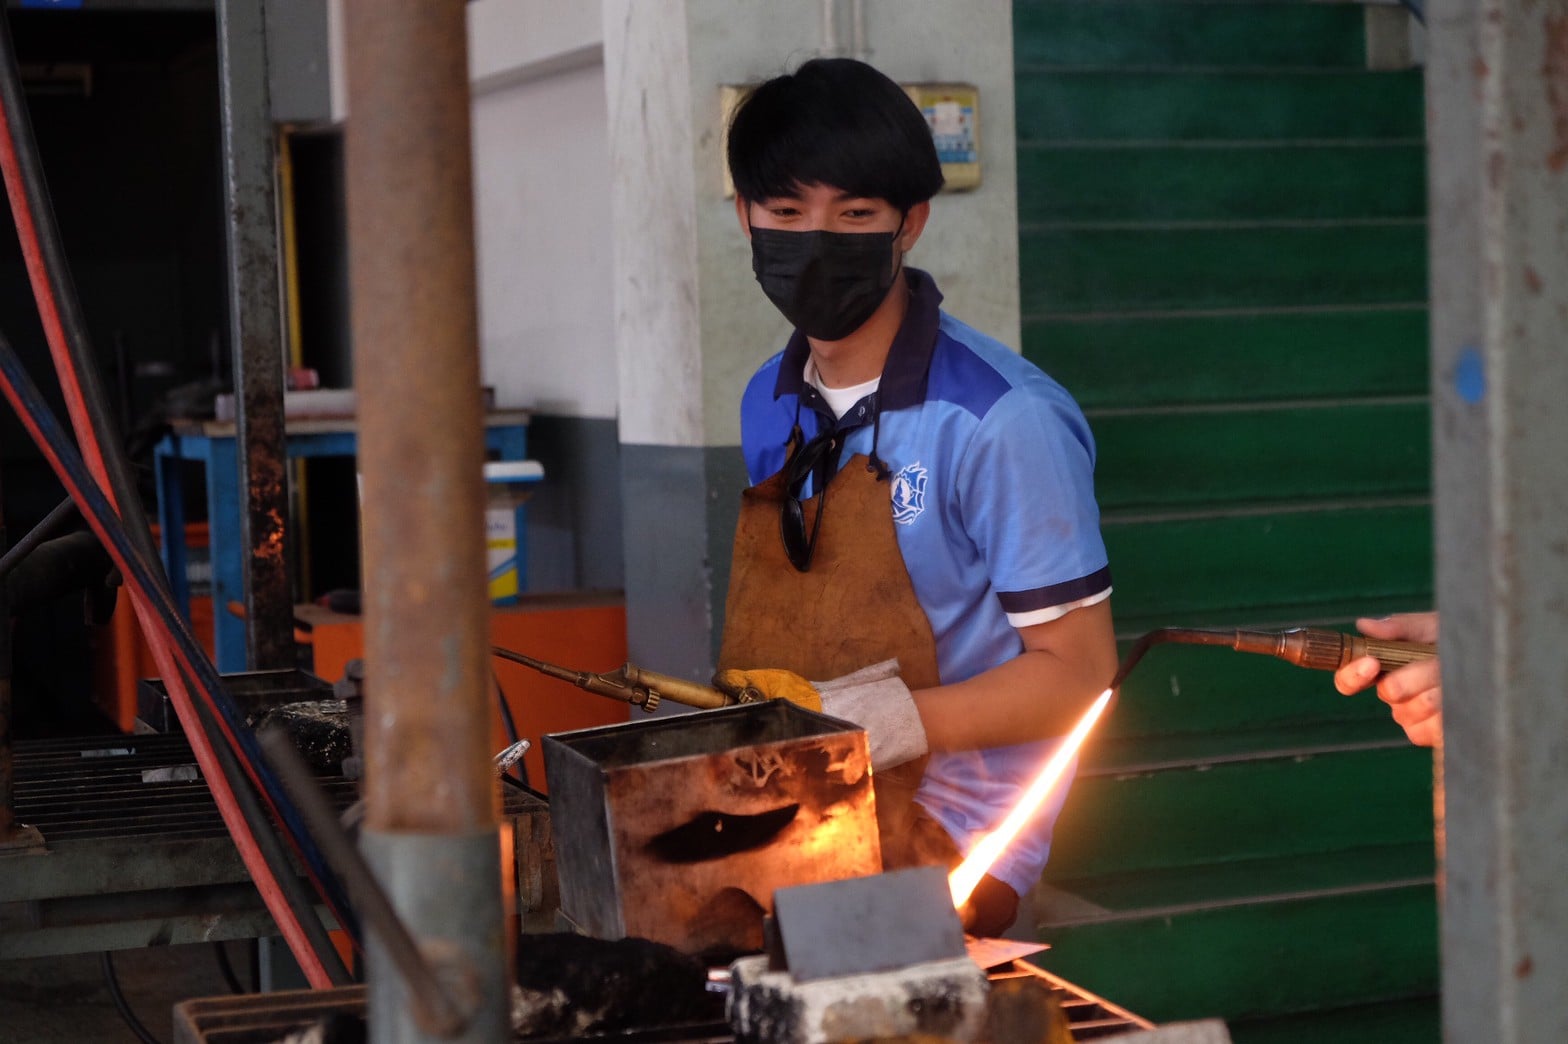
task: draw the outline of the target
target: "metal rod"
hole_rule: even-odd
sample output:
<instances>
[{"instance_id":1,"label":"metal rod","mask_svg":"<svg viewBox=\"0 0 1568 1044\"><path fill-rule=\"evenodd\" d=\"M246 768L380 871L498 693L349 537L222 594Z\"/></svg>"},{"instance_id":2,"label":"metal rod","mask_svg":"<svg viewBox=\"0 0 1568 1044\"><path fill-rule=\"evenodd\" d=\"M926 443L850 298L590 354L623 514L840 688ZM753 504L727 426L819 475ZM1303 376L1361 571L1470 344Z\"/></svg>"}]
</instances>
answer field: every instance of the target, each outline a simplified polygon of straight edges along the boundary
<instances>
[{"instance_id":1,"label":"metal rod","mask_svg":"<svg viewBox=\"0 0 1568 1044\"><path fill-rule=\"evenodd\" d=\"M309 828L335 872L343 879L352 897L362 923L379 938L415 1000L415 1015L425 1029L439 1036L450 1036L460 1031L467 1020L449 996L371 870L339 822L306 763L282 729L266 729L258 736L264 752L292 795Z\"/></svg>"},{"instance_id":2,"label":"metal rod","mask_svg":"<svg viewBox=\"0 0 1568 1044\"><path fill-rule=\"evenodd\" d=\"M355 382L358 390L366 669L366 820L362 841L400 913L422 943L460 948L483 979L475 983L480 999L462 1041L500 1040L506 1031L506 949L501 921L497 788L490 768L487 635L490 611L483 543L482 416L478 358L467 45L465 6L414 0L364 0L345 5L348 102L345 148ZM381 973L389 957L373 944L368 955L372 1039L420 1041L407 1016L406 1002Z\"/></svg>"},{"instance_id":3,"label":"metal rod","mask_svg":"<svg viewBox=\"0 0 1568 1044\"><path fill-rule=\"evenodd\" d=\"M240 519L247 643L251 670L277 669L294 666L292 592L286 545L288 508L283 404L284 352L281 316L276 186L276 150L268 80L267 36L262 0L219 0L217 7L227 215L231 351L234 367L239 487L246 492Z\"/></svg>"},{"instance_id":4,"label":"metal rod","mask_svg":"<svg viewBox=\"0 0 1568 1044\"><path fill-rule=\"evenodd\" d=\"M53 535L76 511L75 502L68 496L16 543L0 555L0 583L4 580L28 554Z\"/></svg>"},{"instance_id":5,"label":"metal rod","mask_svg":"<svg viewBox=\"0 0 1568 1044\"><path fill-rule=\"evenodd\" d=\"M464 8L410 0L367 2L348 5L350 112L346 142L356 384L359 391L359 462L363 478L367 694L367 824L377 829L453 832L496 822L488 763L488 604L483 540L482 411L478 365Z\"/></svg>"}]
</instances>

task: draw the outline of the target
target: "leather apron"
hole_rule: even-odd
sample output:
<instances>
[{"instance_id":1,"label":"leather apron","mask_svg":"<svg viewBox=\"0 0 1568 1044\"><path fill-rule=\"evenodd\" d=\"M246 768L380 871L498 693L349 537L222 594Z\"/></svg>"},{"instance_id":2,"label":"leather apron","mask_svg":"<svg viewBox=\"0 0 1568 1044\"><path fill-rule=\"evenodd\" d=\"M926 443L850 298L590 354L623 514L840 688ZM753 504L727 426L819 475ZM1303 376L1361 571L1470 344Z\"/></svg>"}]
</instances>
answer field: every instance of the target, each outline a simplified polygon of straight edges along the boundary
<instances>
[{"instance_id":1,"label":"leather apron","mask_svg":"<svg viewBox=\"0 0 1568 1044\"><path fill-rule=\"evenodd\" d=\"M781 503L785 497L789 462L777 473L743 492L735 539L719 668L786 668L810 680L827 681L888 658L898 659L901 679L913 690L940 684L935 642L930 623L917 599L897 542L889 487L865 454L850 457L829 480L809 571L801 572L790 563L780 535ZM874 788L884 868L957 861L961 856L946 835L913 801L927 757L875 773ZM815 519L819 493L803 502L805 518ZM913 829L920 819L928 829Z\"/></svg>"}]
</instances>

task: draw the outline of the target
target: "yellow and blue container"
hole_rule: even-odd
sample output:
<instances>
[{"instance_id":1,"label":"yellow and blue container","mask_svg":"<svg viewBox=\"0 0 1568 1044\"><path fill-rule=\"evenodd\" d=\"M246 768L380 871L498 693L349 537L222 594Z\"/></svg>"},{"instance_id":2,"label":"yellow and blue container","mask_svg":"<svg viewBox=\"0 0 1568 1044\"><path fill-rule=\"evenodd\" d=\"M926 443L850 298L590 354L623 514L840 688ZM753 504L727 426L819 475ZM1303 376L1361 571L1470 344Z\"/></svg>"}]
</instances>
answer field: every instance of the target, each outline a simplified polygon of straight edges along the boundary
<instances>
[{"instance_id":1,"label":"yellow and blue container","mask_svg":"<svg viewBox=\"0 0 1568 1044\"><path fill-rule=\"evenodd\" d=\"M487 462L483 467L488 494L485 515L489 596L494 605L515 604L526 587L526 502L536 484L544 479L544 469L537 460Z\"/></svg>"}]
</instances>

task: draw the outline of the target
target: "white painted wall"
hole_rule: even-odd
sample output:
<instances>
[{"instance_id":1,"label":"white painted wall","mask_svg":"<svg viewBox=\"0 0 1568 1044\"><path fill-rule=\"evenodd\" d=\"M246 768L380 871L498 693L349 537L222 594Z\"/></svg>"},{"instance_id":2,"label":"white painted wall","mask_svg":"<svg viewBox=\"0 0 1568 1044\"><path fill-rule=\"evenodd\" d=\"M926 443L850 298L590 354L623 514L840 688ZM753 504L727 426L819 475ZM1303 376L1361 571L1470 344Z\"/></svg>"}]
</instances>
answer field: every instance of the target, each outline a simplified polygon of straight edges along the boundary
<instances>
[{"instance_id":1,"label":"white painted wall","mask_svg":"<svg viewBox=\"0 0 1568 1044\"><path fill-rule=\"evenodd\" d=\"M611 300L611 229L608 202L610 186L602 67L596 63L485 93L475 98L473 118L476 222L482 373L502 404L573 417L610 418L617 412L616 362Z\"/></svg>"},{"instance_id":2,"label":"white painted wall","mask_svg":"<svg viewBox=\"0 0 1568 1044\"><path fill-rule=\"evenodd\" d=\"M570 417L614 418L618 402L611 300L609 157L598 5L547 0L478 0L469 4L470 60L474 96L473 119L475 199L482 374L501 404Z\"/></svg>"},{"instance_id":3,"label":"white painted wall","mask_svg":"<svg viewBox=\"0 0 1568 1044\"><path fill-rule=\"evenodd\" d=\"M468 14L481 365L483 381L495 387L499 404L577 418L606 419L617 415L617 385L611 306L608 147L599 5L587 0L470 0ZM327 0L333 120L346 118L341 0Z\"/></svg>"}]
</instances>

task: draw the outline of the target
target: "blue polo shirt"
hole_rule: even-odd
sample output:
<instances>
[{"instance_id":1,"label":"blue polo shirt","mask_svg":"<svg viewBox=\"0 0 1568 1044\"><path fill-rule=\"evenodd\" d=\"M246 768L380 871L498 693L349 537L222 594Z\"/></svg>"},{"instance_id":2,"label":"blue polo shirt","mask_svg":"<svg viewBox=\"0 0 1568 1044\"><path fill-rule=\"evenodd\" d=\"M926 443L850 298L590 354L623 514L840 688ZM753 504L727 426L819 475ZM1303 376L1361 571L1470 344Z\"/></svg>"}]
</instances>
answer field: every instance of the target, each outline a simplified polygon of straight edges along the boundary
<instances>
[{"instance_id":1,"label":"blue polo shirt","mask_svg":"<svg viewBox=\"0 0 1568 1044\"><path fill-rule=\"evenodd\" d=\"M880 458L890 471L890 504L899 546L917 598L932 625L942 683L960 682L1018 656L1024 650L1017 628L1043 622L1110 595L1110 577L1092 486L1094 443L1079 407L1059 384L1009 348L940 311L941 294L927 273L909 269L910 304L876 389L837 418L805 377L810 345L798 330L783 351L763 364L747 386L741 409L743 451L752 483L760 482L783 467L788 437L797 420L806 438L833 426L844 436L843 459L860 452ZM1056 747L1056 740L983 750L933 754L917 798L964 850L1000 821ZM1063 788L990 872L1022 894L1036 883L1049 853L1051 831L1067 792ZM823 524L832 524L830 501Z\"/></svg>"}]
</instances>

